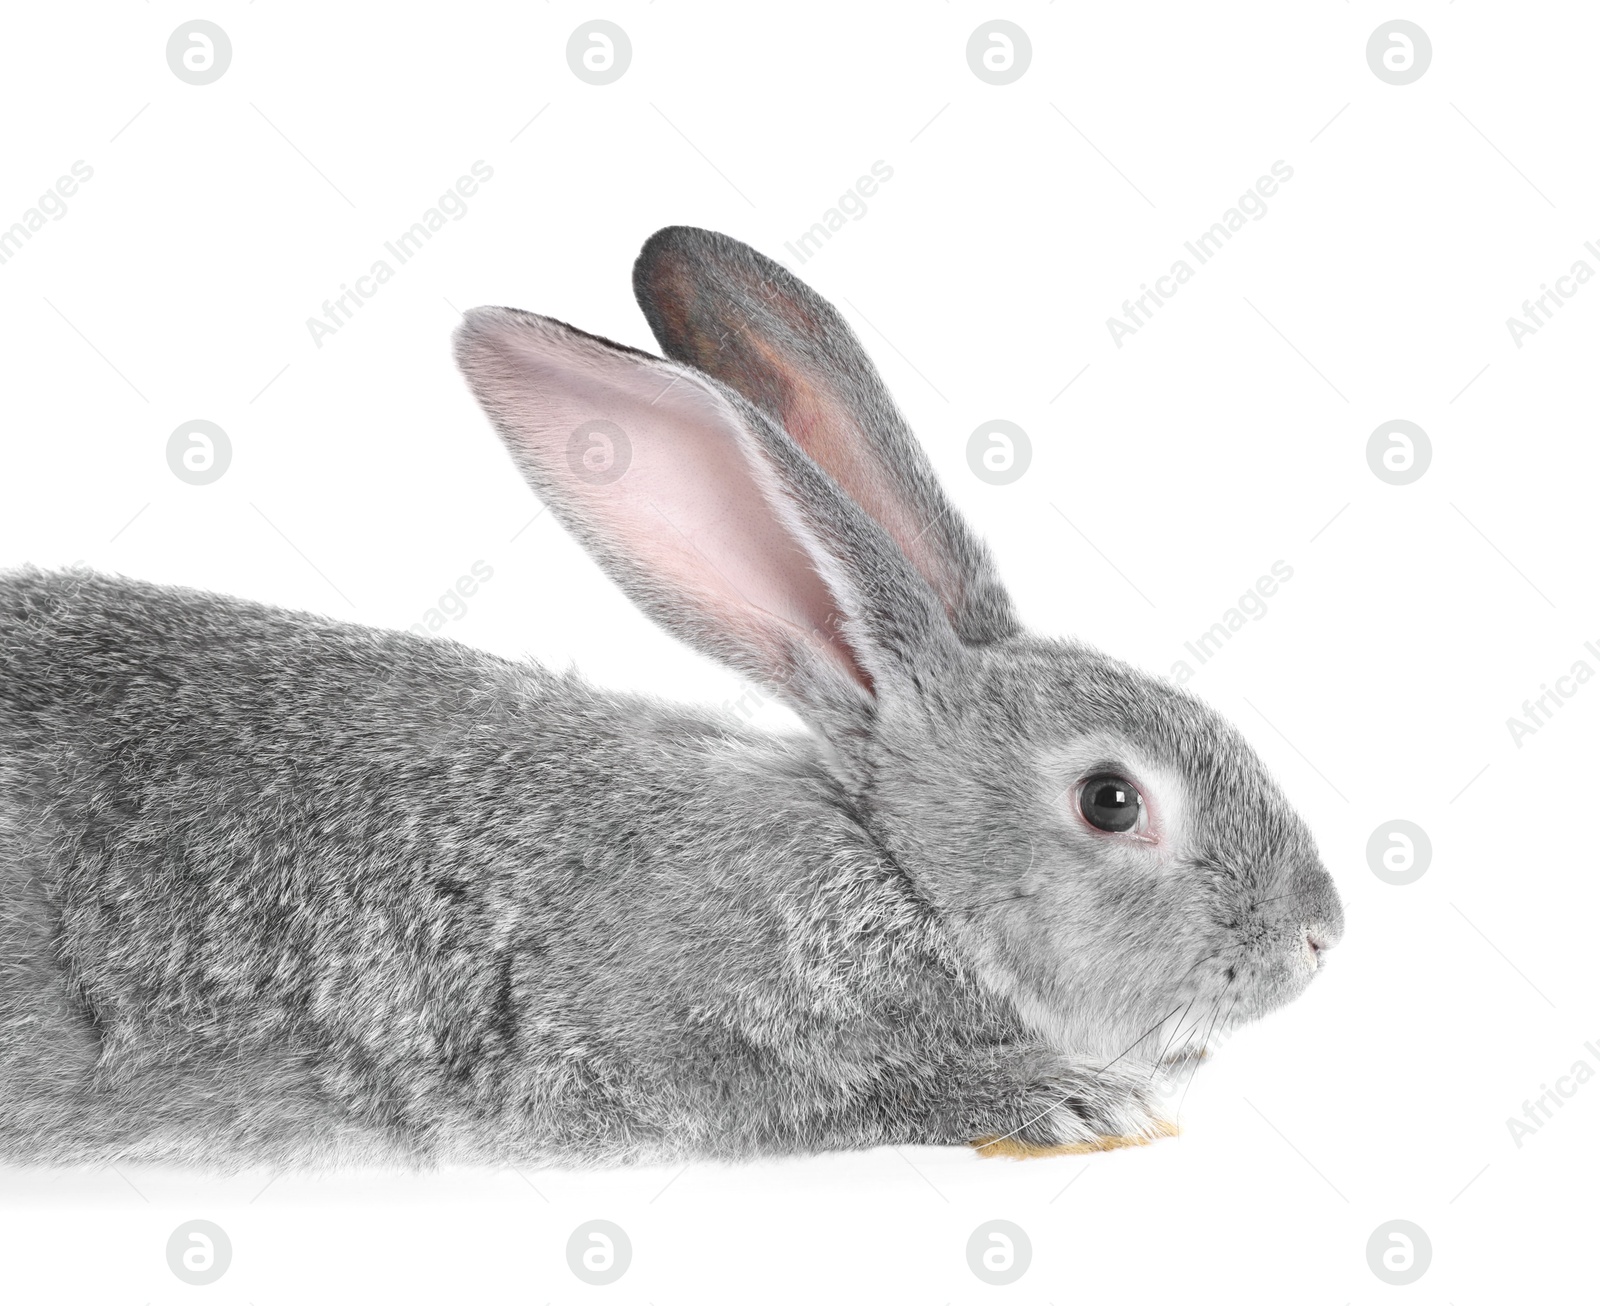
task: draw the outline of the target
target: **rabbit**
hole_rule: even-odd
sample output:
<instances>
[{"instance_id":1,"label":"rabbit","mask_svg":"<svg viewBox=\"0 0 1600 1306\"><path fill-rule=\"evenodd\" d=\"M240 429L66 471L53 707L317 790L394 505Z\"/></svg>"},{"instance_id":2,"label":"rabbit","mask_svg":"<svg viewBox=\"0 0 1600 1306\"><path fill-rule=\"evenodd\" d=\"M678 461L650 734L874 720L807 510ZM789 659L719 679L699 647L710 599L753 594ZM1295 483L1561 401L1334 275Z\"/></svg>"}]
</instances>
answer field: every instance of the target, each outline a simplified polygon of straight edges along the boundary
<instances>
[{"instance_id":1,"label":"rabbit","mask_svg":"<svg viewBox=\"0 0 1600 1306\"><path fill-rule=\"evenodd\" d=\"M86 571L11 570L0 581L0 1158L13 1163L159 1162L212 1168L462 1164L596 1166L930 1144L1015 1156L1109 1149L1172 1134L1154 1085L1164 1067L1192 1067L1214 1038L1300 994L1343 932L1342 906L1310 833L1240 734L1193 695L1079 643L1026 632L984 546L959 516L855 336L837 311L780 265L720 233L670 226L648 239L634 269L634 289L665 359L508 307L467 312L454 337L459 368L533 490L646 615L794 709L803 732L762 733L728 712L665 704L435 639Z\"/></svg>"}]
</instances>

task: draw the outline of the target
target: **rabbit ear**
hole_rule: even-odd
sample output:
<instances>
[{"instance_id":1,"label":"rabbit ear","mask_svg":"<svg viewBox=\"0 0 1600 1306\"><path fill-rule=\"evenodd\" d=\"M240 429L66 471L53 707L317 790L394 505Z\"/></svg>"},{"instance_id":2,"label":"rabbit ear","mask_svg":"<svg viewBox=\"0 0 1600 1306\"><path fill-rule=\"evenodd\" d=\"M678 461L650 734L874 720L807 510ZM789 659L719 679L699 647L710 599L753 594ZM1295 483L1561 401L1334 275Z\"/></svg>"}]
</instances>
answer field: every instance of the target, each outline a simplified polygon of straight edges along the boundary
<instances>
[{"instance_id":1,"label":"rabbit ear","mask_svg":"<svg viewBox=\"0 0 1600 1306\"><path fill-rule=\"evenodd\" d=\"M501 307L469 311L456 334L457 362L528 480L556 515L640 607L673 633L774 688L824 733L859 729L884 681L901 675L906 662L938 656L956 643L932 597L890 543L767 418L739 396L695 371L580 332L554 320Z\"/></svg>"},{"instance_id":2,"label":"rabbit ear","mask_svg":"<svg viewBox=\"0 0 1600 1306\"><path fill-rule=\"evenodd\" d=\"M947 500L925 455L852 331L833 307L778 264L732 238L696 228L670 226L648 239L634 268L634 291L664 352L733 387L773 419L888 533L942 602L956 633L968 643L985 643L1017 633L1020 625L985 549Z\"/></svg>"}]
</instances>

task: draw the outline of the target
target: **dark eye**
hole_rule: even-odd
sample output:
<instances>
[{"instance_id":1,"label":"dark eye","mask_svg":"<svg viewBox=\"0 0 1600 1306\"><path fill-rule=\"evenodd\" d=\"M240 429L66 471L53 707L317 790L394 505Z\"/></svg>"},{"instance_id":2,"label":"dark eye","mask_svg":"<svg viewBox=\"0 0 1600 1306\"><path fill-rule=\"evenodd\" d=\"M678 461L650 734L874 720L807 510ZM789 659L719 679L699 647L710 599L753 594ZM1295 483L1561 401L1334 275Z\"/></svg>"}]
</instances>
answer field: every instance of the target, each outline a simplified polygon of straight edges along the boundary
<instances>
[{"instance_id":1,"label":"dark eye","mask_svg":"<svg viewBox=\"0 0 1600 1306\"><path fill-rule=\"evenodd\" d=\"M1135 829L1141 818L1142 798L1136 788L1125 778L1111 774L1091 776L1081 787L1079 801L1080 809L1084 817L1092 826L1107 832L1122 833Z\"/></svg>"}]
</instances>

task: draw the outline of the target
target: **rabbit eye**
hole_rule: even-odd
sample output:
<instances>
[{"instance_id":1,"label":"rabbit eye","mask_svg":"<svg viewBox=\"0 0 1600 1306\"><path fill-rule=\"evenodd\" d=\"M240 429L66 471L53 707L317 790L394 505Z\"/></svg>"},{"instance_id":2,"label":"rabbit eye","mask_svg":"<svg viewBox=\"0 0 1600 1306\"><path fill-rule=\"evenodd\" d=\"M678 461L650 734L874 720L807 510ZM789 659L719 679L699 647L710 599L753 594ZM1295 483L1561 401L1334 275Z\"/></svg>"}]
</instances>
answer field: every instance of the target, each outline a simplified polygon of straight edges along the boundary
<instances>
[{"instance_id":1,"label":"rabbit eye","mask_svg":"<svg viewBox=\"0 0 1600 1306\"><path fill-rule=\"evenodd\" d=\"M1138 790L1125 778L1112 774L1091 775L1080 787L1079 802L1080 811L1089 824L1105 832L1124 833L1134 830L1140 824L1143 808L1143 800Z\"/></svg>"}]
</instances>

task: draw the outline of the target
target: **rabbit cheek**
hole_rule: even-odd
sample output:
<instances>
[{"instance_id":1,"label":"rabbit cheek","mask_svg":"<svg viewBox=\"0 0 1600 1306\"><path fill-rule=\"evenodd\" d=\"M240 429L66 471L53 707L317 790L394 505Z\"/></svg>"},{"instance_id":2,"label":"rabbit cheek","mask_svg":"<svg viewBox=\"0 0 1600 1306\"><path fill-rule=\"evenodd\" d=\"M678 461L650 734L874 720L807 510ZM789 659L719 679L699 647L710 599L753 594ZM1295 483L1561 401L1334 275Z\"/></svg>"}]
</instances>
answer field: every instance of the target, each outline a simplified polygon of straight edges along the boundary
<instances>
[{"instance_id":1,"label":"rabbit cheek","mask_svg":"<svg viewBox=\"0 0 1600 1306\"><path fill-rule=\"evenodd\" d=\"M1127 1006L1133 989L1139 991L1138 1009L1128 1011L1128 1020L1147 1023L1180 998L1187 1001L1186 983L1194 979L1216 947L1216 940L1196 929L1193 922L1202 914L1195 887L1163 863L1151 857L1125 857L1102 862L1095 873L1077 886L1084 900L1075 915L1076 937L1062 942L1100 960L1102 972L1092 977L1109 1005Z\"/></svg>"}]
</instances>

